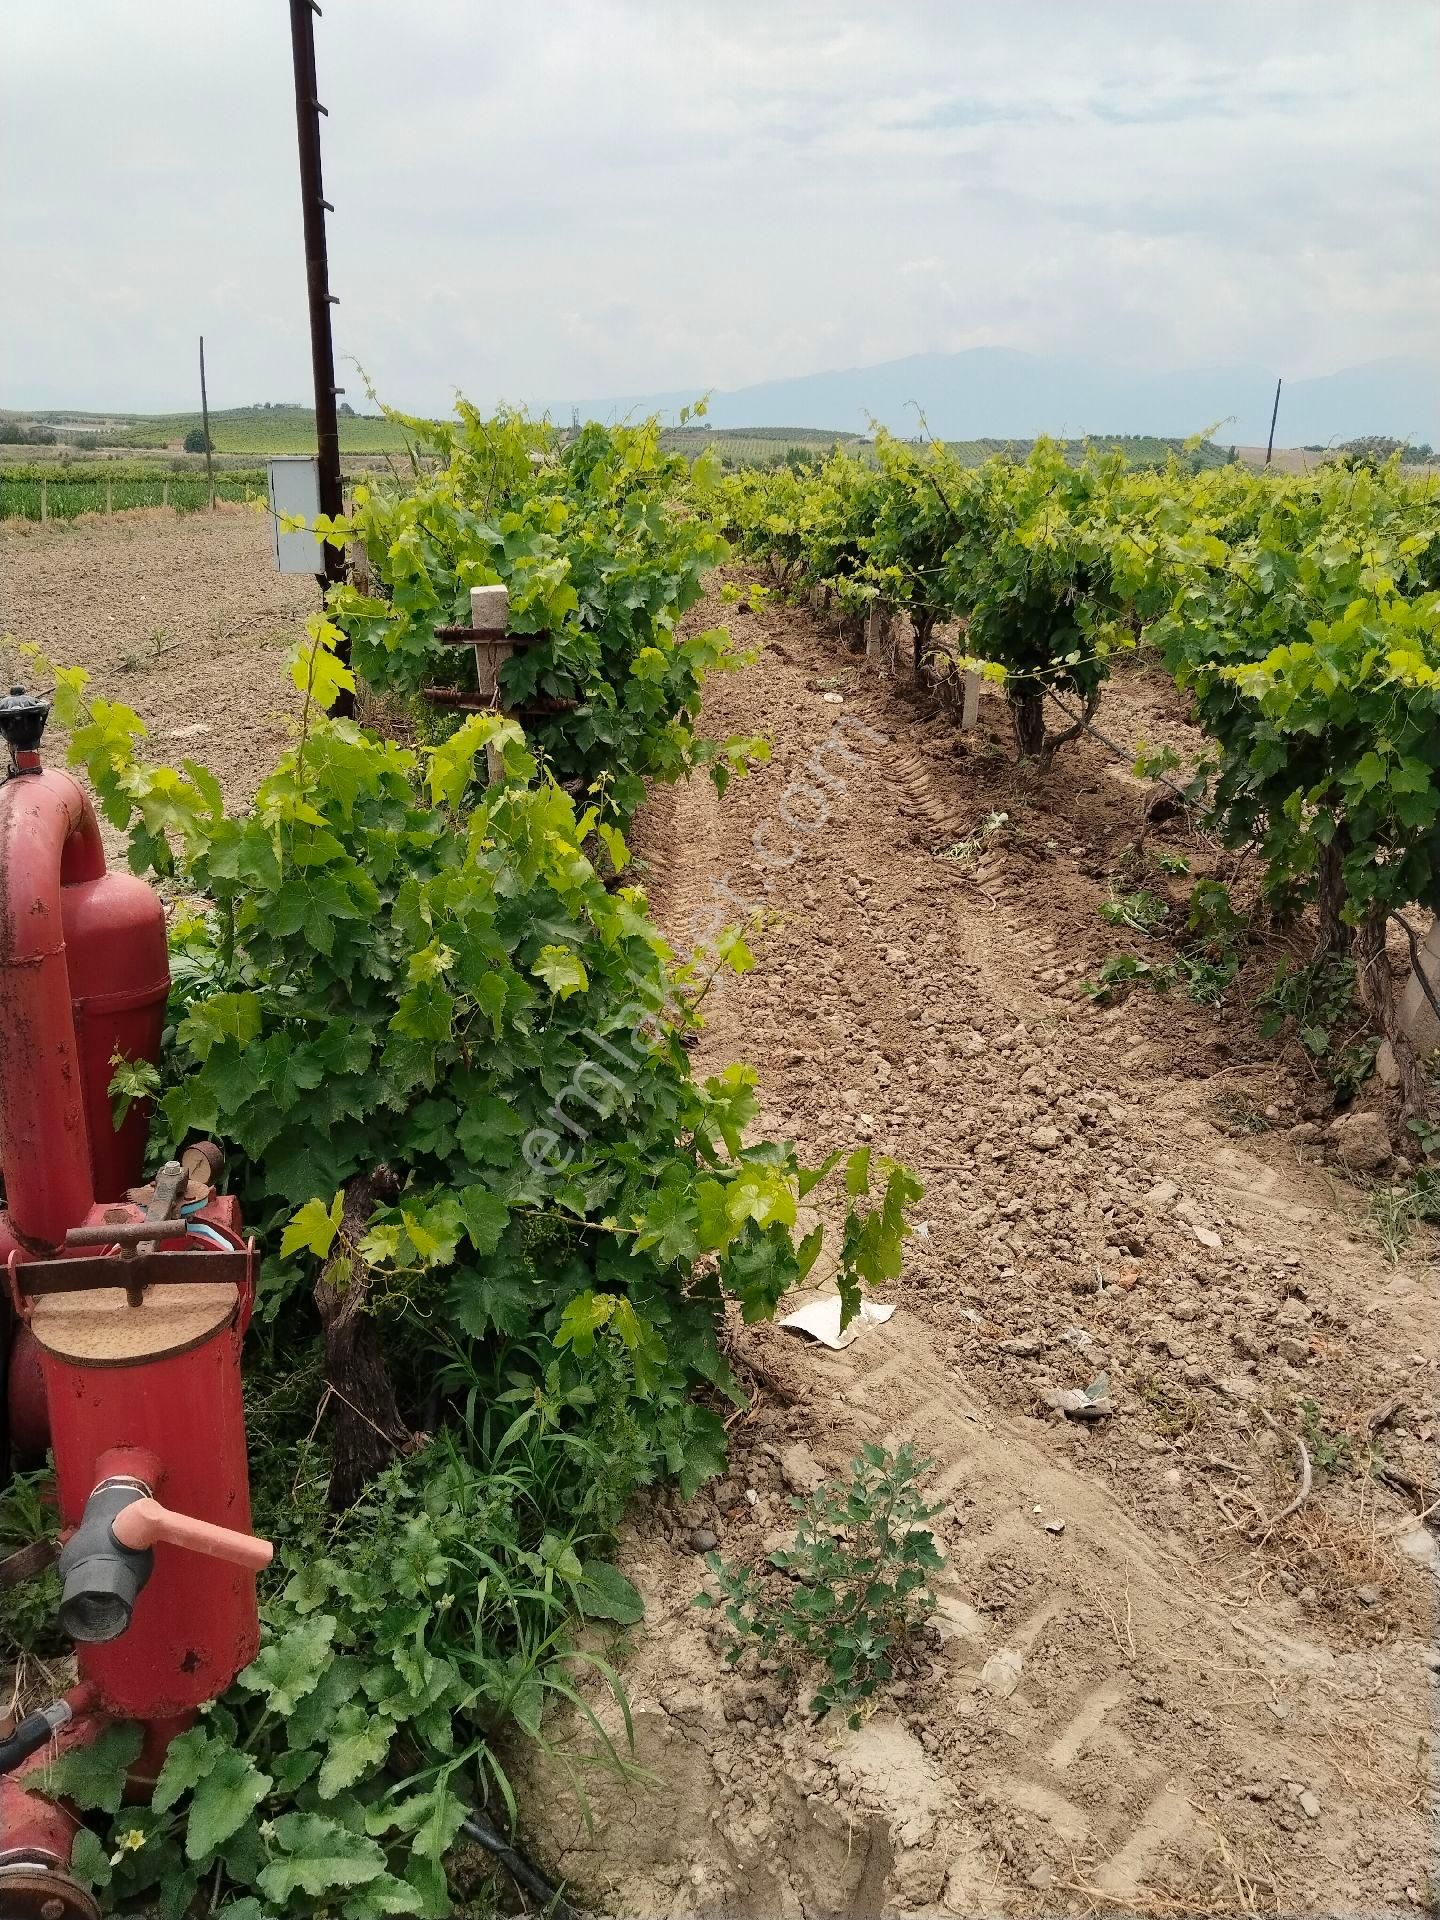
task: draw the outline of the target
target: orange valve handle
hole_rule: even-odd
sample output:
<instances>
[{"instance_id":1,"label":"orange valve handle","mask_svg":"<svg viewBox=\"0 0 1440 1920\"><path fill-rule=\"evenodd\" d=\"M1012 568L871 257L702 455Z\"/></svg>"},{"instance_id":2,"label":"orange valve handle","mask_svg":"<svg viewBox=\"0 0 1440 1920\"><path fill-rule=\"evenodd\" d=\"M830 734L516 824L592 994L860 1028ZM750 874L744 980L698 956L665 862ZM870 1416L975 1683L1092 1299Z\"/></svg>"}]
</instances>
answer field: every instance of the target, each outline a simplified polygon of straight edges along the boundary
<instances>
[{"instance_id":1,"label":"orange valve handle","mask_svg":"<svg viewBox=\"0 0 1440 1920\"><path fill-rule=\"evenodd\" d=\"M112 1519L110 1532L118 1545L134 1550L145 1550L161 1542L220 1559L257 1573L270 1565L275 1550L270 1542L169 1510L149 1496L130 1502Z\"/></svg>"}]
</instances>

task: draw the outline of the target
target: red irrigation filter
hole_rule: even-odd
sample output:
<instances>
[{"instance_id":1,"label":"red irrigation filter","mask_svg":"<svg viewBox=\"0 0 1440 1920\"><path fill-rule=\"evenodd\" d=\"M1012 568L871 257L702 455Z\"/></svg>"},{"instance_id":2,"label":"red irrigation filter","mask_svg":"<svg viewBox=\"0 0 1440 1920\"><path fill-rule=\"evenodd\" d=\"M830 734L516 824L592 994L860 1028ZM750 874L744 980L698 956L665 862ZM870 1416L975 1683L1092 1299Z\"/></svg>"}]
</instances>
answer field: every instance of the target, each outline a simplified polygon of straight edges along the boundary
<instances>
[{"instance_id":1,"label":"red irrigation filter","mask_svg":"<svg viewBox=\"0 0 1440 1920\"><path fill-rule=\"evenodd\" d=\"M147 1113L139 1102L118 1131L111 1122L109 1088L115 1056L157 1063L169 980L162 903L141 880L108 871L91 802L68 774L41 769L39 748L49 707L16 688L0 704L8 761L0 786L0 1217L1 1445L22 1458L53 1450L58 1495L62 1625L76 1643L79 1683L61 1699L29 1715L0 1742L0 1913L8 1920L94 1920L99 1908L68 1871L79 1817L36 1791L50 1752L92 1741L112 1718L140 1721L146 1737L131 1785L141 1795L163 1761L166 1746L257 1652L259 1634L255 1581L272 1549L251 1535L240 1354L254 1299L254 1248L242 1239L237 1203L215 1189L222 1165L218 1149L201 1142L142 1186ZM28 1576L58 1556L41 1547L0 1562L0 1584Z\"/></svg>"}]
</instances>

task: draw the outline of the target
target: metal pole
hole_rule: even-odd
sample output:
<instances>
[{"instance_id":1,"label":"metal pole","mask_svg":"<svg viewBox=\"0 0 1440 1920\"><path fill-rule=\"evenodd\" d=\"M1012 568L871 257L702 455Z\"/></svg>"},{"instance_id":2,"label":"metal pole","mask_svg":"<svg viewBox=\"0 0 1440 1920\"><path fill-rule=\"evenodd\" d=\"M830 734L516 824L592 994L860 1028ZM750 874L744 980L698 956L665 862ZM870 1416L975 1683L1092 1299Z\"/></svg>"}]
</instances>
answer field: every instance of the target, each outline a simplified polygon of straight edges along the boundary
<instances>
[{"instance_id":1,"label":"metal pole","mask_svg":"<svg viewBox=\"0 0 1440 1920\"><path fill-rule=\"evenodd\" d=\"M1267 468L1271 463L1273 452L1275 432L1281 388L1281 379L1277 378L1277 382L1265 464Z\"/></svg>"},{"instance_id":2,"label":"metal pole","mask_svg":"<svg viewBox=\"0 0 1440 1920\"><path fill-rule=\"evenodd\" d=\"M215 489L210 432L208 421L208 405L206 389L205 360L203 335L199 337L199 360L202 407L202 427L204 438L210 510L215 511Z\"/></svg>"},{"instance_id":3,"label":"metal pole","mask_svg":"<svg viewBox=\"0 0 1440 1920\"><path fill-rule=\"evenodd\" d=\"M330 308L336 301L329 288L325 214L333 210L323 195L319 118L326 110L319 101L316 75L313 20L321 11L315 0L290 0L290 8L302 210L312 356L320 511L337 518L343 509L336 400L342 389L336 388ZM345 577L344 553L327 542L322 543L323 573L318 576L322 590ZM341 692L331 712L340 716L353 715L353 696ZM338 650L348 662L348 643Z\"/></svg>"}]
</instances>

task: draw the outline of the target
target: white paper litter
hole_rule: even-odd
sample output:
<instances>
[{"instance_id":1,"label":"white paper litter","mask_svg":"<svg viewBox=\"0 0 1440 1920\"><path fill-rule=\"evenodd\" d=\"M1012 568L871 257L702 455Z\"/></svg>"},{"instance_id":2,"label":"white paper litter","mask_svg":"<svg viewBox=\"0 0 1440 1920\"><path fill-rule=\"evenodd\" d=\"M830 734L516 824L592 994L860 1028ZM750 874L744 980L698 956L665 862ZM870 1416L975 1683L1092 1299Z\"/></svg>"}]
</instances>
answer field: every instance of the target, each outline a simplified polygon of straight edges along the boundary
<instances>
[{"instance_id":1,"label":"white paper litter","mask_svg":"<svg viewBox=\"0 0 1440 1920\"><path fill-rule=\"evenodd\" d=\"M780 1326L803 1333L834 1350L842 1350L854 1342L862 1332L887 1321L895 1311L894 1305L883 1305L866 1301L862 1303L857 1315L842 1332L840 1327L841 1301L838 1294L819 1297L780 1319Z\"/></svg>"}]
</instances>

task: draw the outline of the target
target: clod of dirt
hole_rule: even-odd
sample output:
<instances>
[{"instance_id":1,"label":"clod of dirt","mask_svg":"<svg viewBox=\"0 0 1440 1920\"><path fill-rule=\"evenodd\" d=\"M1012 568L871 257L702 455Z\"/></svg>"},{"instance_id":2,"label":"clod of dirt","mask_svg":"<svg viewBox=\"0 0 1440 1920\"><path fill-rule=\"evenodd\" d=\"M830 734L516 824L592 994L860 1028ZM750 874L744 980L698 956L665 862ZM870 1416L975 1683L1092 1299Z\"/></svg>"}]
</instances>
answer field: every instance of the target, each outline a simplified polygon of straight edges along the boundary
<instances>
[{"instance_id":1,"label":"clod of dirt","mask_svg":"<svg viewBox=\"0 0 1440 1920\"><path fill-rule=\"evenodd\" d=\"M1039 1332L1002 1340L999 1344L1001 1352L1020 1358L1036 1358L1043 1352L1044 1342Z\"/></svg>"},{"instance_id":2,"label":"clod of dirt","mask_svg":"<svg viewBox=\"0 0 1440 1920\"><path fill-rule=\"evenodd\" d=\"M1341 1116L1333 1125L1332 1134L1340 1157L1347 1167L1359 1172L1371 1172L1380 1169L1391 1160L1392 1150L1387 1126L1382 1114L1372 1109L1361 1109Z\"/></svg>"},{"instance_id":3,"label":"clod of dirt","mask_svg":"<svg viewBox=\"0 0 1440 1920\"><path fill-rule=\"evenodd\" d=\"M701 1554L712 1552L718 1547L718 1538L713 1531L707 1528L697 1527L689 1534L689 1545L694 1552Z\"/></svg>"},{"instance_id":4,"label":"clod of dirt","mask_svg":"<svg viewBox=\"0 0 1440 1920\"><path fill-rule=\"evenodd\" d=\"M1399 1551L1416 1564L1440 1576L1440 1544L1423 1523L1418 1522L1396 1536L1395 1543Z\"/></svg>"},{"instance_id":5,"label":"clod of dirt","mask_svg":"<svg viewBox=\"0 0 1440 1920\"><path fill-rule=\"evenodd\" d=\"M826 1476L804 1441L796 1441L780 1452L779 1463L782 1479L790 1492L803 1498L813 1494L823 1483Z\"/></svg>"},{"instance_id":6,"label":"clod of dirt","mask_svg":"<svg viewBox=\"0 0 1440 1920\"><path fill-rule=\"evenodd\" d=\"M1001 1699L1007 1698L1014 1693L1019 1681L1023 1665L1022 1655L1017 1650L1005 1648L998 1651L985 1662L980 1675L981 1684L993 1695Z\"/></svg>"},{"instance_id":7,"label":"clod of dirt","mask_svg":"<svg viewBox=\"0 0 1440 1920\"><path fill-rule=\"evenodd\" d=\"M1030 1144L1038 1150L1047 1152L1055 1150L1061 1143L1061 1134L1056 1127L1047 1125L1038 1127L1032 1131L1029 1137Z\"/></svg>"}]
</instances>

